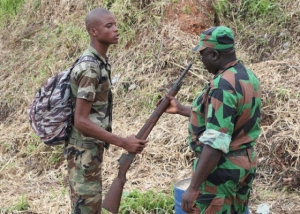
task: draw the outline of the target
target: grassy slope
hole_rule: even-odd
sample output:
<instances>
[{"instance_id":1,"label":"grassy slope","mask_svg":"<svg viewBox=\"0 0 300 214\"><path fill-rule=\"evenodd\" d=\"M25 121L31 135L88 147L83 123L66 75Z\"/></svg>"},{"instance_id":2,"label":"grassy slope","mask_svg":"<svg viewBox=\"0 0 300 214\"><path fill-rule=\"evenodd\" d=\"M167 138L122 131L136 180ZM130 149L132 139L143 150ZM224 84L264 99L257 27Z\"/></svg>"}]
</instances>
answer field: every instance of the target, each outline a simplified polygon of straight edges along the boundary
<instances>
[{"instance_id":1,"label":"grassy slope","mask_svg":"<svg viewBox=\"0 0 300 214\"><path fill-rule=\"evenodd\" d=\"M75 4L68 1L33 1L29 0L24 3L21 13L2 28L0 36L1 60L0 66L1 84L0 94L1 98L0 143L0 171L1 195L5 195L0 204L0 213L10 208L21 210L17 206L29 204L32 211L38 213L67 213L69 201L65 181L65 167L60 156L60 148L47 148L34 136L29 126L26 113L28 105L37 89L48 77L72 64L73 60L87 47L88 40L83 21L86 13L98 3L94 1L79 1ZM286 15L281 25L269 25L256 17L252 19L254 24L240 22L242 4L235 4L241 8L230 8L231 14L221 11L220 24L226 24L236 31L239 57L258 75L262 82L264 106L263 113L263 131L258 143L260 158L259 175L252 195L253 211L258 203L266 202L271 206L273 213L289 213L289 209L300 211L300 207L294 195L289 193L289 189L299 183L299 136L298 132L299 122L299 50L298 46L299 28L296 21L299 16L299 1L289 2L282 0L280 11ZM190 48L197 42L197 36L180 30L180 24L169 18L163 19L163 12L171 7L180 7L180 3L191 6L177 11L185 14L194 13L192 1L156 1L142 9L131 3L117 2L111 6L118 19L121 36L120 44L110 50L113 67L113 76L120 73L120 78L114 89L115 100L114 119L114 132L124 136L136 133L152 112L159 97L165 92L180 73L179 69L193 60L194 64L178 95L178 99L188 104L202 87L208 77L195 55L190 55ZM143 190L154 188L159 191L169 192L173 182L189 176L191 162L193 157L186 145L186 118L163 115L155 128L149 137L149 144L144 153L139 155L128 173L128 181L125 187L126 192L136 188ZM104 163L103 172L105 189L116 175L117 159L123 151L112 146L106 153Z\"/></svg>"}]
</instances>

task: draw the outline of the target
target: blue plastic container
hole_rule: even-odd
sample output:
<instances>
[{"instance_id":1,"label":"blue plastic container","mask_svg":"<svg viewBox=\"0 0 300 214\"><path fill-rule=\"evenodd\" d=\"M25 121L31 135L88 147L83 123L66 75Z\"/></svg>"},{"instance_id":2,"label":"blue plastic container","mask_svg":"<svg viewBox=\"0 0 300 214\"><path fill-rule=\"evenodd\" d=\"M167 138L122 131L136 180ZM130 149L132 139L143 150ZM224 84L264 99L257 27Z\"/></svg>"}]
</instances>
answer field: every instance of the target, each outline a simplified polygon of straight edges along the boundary
<instances>
[{"instance_id":1,"label":"blue plastic container","mask_svg":"<svg viewBox=\"0 0 300 214\"><path fill-rule=\"evenodd\" d=\"M242 214L250 214L249 207L246 207L246 211Z\"/></svg>"},{"instance_id":2,"label":"blue plastic container","mask_svg":"<svg viewBox=\"0 0 300 214\"><path fill-rule=\"evenodd\" d=\"M175 210L175 214L188 214L182 210L181 207L182 196L185 191L189 185L191 180L191 178L188 178L181 180L175 183L174 186L174 192ZM248 206L246 210L243 214L250 214Z\"/></svg>"},{"instance_id":3,"label":"blue plastic container","mask_svg":"<svg viewBox=\"0 0 300 214\"><path fill-rule=\"evenodd\" d=\"M181 206L182 196L185 191L189 185L190 184L191 178L187 178L185 179L184 179L175 183L174 186L174 191L175 209L175 214L187 214L181 208Z\"/></svg>"}]
</instances>

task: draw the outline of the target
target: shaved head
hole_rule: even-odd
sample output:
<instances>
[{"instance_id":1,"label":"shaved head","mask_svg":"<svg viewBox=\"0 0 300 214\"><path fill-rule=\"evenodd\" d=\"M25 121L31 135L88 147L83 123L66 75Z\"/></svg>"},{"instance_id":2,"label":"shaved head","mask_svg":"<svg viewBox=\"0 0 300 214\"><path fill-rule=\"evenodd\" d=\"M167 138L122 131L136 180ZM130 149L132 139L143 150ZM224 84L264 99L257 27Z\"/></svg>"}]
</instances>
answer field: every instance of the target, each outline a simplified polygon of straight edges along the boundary
<instances>
[{"instance_id":1,"label":"shaved head","mask_svg":"<svg viewBox=\"0 0 300 214\"><path fill-rule=\"evenodd\" d=\"M88 13L85 20L86 24L86 29L89 35L90 39L90 45L95 48L98 52L100 54L104 57L106 56L106 52L108 48L111 44L116 44L118 43L119 35L116 21L115 17L109 10L102 8L95 8Z\"/></svg>"},{"instance_id":2,"label":"shaved head","mask_svg":"<svg viewBox=\"0 0 300 214\"><path fill-rule=\"evenodd\" d=\"M86 27L86 29L89 33L90 28L94 27L95 25L101 21L102 17L104 17L106 15L111 14L111 12L103 8L97 8L92 10L91 10L86 17L85 21Z\"/></svg>"}]
</instances>

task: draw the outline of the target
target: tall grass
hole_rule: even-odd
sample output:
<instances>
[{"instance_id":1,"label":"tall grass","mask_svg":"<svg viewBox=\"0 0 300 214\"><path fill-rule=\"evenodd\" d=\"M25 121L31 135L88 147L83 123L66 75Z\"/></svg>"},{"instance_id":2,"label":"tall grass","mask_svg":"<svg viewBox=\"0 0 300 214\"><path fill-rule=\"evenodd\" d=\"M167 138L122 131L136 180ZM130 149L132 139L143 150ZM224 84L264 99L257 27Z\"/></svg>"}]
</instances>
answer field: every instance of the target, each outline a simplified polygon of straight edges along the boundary
<instances>
[{"instance_id":1,"label":"tall grass","mask_svg":"<svg viewBox=\"0 0 300 214\"><path fill-rule=\"evenodd\" d=\"M290 26L299 26L299 16L300 18L299 10L293 8L290 1L286 0L283 0L279 2L275 0L244 0L240 1L230 0L214 0L213 6L216 13L216 25L226 25L232 28L236 34L236 38L240 41L241 46L246 46L251 56L251 62L257 62L275 59L272 51L277 53L277 57L284 58L285 52L294 44L296 45L297 41L286 35L292 35L295 30ZM296 34L300 35L298 31Z\"/></svg>"},{"instance_id":2,"label":"tall grass","mask_svg":"<svg viewBox=\"0 0 300 214\"><path fill-rule=\"evenodd\" d=\"M123 195L120 207L119 212L123 214L129 214L134 211L134 212L141 213L149 213L162 214L173 213L174 204L173 193L174 192L170 191L170 194L158 193L154 190L150 190L145 192L141 192L137 190L135 190L131 192L131 193Z\"/></svg>"},{"instance_id":3,"label":"tall grass","mask_svg":"<svg viewBox=\"0 0 300 214\"><path fill-rule=\"evenodd\" d=\"M4 208L5 207L0 208L0 213L3 214L19 213L29 213L27 212L30 208L30 205L24 194L22 194L20 199L16 201L16 202L9 206Z\"/></svg>"},{"instance_id":4,"label":"tall grass","mask_svg":"<svg viewBox=\"0 0 300 214\"><path fill-rule=\"evenodd\" d=\"M266 21L270 21L270 19L274 19L279 17L274 15L277 15L280 9L280 7L279 3L275 0L243 0L238 3L232 0L215 0L214 3L214 7L216 12L220 19L223 15L229 16L238 17L244 20L252 22L257 20L266 19Z\"/></svg>"},{"instance_id":5,"label":"tall grass","mask_svg":"<svg viewBox=\"0 0 300 214\"><path fill-rule=\"evenodd\" d=\"M0 0L0 26L1 26L6 22L13 18L17 13L18 11L21 7L24 1L25 0Z\"/></svg>"}]
</instances>

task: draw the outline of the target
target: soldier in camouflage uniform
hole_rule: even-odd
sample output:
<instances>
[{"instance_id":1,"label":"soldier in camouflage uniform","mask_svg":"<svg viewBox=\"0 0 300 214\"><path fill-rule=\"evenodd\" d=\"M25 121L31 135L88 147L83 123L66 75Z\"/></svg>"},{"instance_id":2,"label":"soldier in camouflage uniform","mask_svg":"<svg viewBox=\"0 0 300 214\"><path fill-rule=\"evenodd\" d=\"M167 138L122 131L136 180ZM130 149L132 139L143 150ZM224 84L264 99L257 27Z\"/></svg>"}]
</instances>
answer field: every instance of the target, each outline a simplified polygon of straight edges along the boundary
<instances>
[{"instance_id":1,"label":"soldier in camouflage uniform","mask_svg":"<svg viewBox=\"0 0 300 214\"><path fill-rule=\"evenodd\" d=\"M89 13L86 18L86 28L90 37L90 45L86 51L80 56L86 60L81 60L73 69L71 75L71 87L76 106L74 112L74 124L72 128L71 135L65 150L68 168L72 214L101 214L102 188L101 165L103 158L103 152L105 147L110 143L123 148L129 152L140 153L145 146L146 141L137 139L133 135L124 138L111 133L112 104L111 79L111 68L106 55L108 48L111 44L117 44L119 36L115 18L112 13L105 9L101 8L96 8Z\"/></svg>"},{"instance_id":2,"label":"soldier in camouflage uniform","mask_svg":"<svg viewBox=\"0 0 300 214\"><path fill-rule=\"evenodd\" d=\"M234 41L234 37L231 29L223 26L211 28L200 34L200 39L199 44L192 50L200 54L200 58L208 72L213 74L213 77L195 100L193 101L192 106L185 106L180 103L173 97L166 95L170 100L170 105L166 112L173 114L178 114L189 117L188 131L189 135L189 146L196 153L197 157L193 166L193 173L190 185L182 196L182 209L186 212L190 213L215 214L240 214L245 212L249 200L250 192L255 175L257 161L257 157L254 149L255 141L258 137L260 133L261 90L259 81L255 75L248 69L236 58Z\"/></svg>"}]
</instances>

